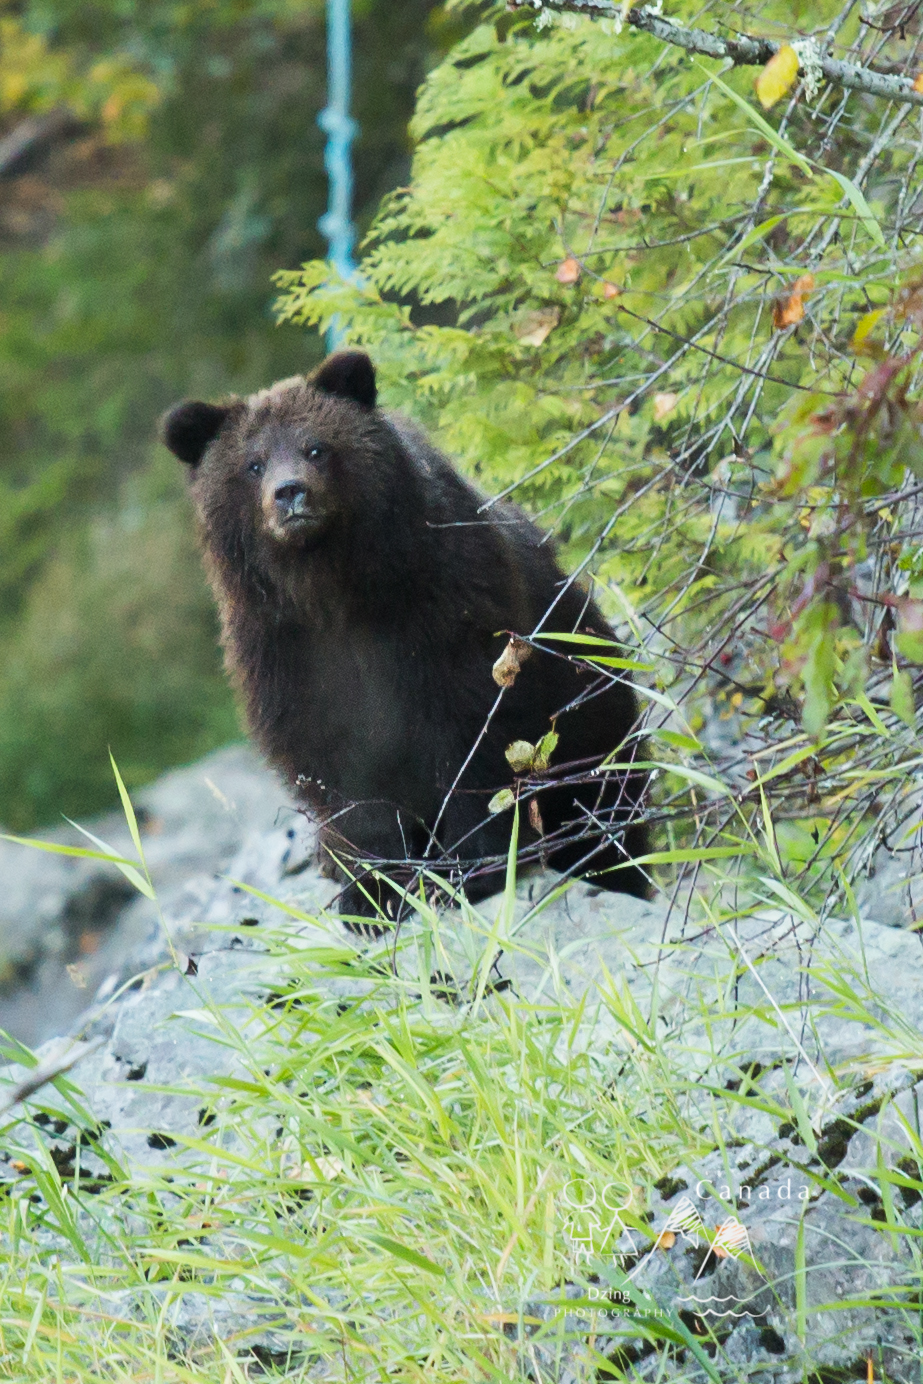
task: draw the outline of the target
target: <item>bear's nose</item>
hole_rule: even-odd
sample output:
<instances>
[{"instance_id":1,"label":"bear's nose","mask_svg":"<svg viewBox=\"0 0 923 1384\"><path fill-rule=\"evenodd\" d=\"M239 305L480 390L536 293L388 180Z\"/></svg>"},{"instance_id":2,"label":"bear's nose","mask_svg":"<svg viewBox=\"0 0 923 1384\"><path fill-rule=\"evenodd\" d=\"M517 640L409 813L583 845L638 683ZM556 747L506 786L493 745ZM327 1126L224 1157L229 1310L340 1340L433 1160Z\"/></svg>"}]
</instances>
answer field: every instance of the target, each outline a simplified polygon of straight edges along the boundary
<instances>
[{"instance_id":1,"label":"bear's nose","mask_svg":"<svg viewBox=\"0 0 923 1384\"><path fill-rule=\"evenodd\" d=\"M274 499L277 509L283 517L297 516L304 512L307 492L303 482L291 479L276 487L274 494Z\"/></svg>"}]
</instances>

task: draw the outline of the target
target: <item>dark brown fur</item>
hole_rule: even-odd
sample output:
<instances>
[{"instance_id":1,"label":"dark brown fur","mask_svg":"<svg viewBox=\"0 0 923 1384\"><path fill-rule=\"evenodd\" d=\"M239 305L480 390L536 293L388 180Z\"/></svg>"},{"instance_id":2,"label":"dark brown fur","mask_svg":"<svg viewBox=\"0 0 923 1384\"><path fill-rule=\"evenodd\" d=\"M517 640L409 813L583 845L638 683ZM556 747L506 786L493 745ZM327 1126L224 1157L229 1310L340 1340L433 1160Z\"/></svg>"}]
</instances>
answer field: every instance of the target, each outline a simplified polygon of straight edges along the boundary
<instances>
[{"instance_id":1,"label":"dark brown fur","mask_svg":"<svg viewBox=\"0 0 923 1384\"><path fill-rule=\"evenodd\" d=\"M226 406L179 404L164 421L164 440L190 467L190 485L209 576L219 604L227 666L243 694L250 727L261 749L323 822L322 843L349 865L422 859L468 870L469 893L490 893L509 847L512 813L489 817L486 803L513 778L503 752L515 739L536 742L555 724L560 736L547 786L538 786L537 798L551 866L591 875L603 887L643 896L648 888L642 871L623 862L646 851L646 829L632 819L645 783L641 773L602 776L576 786L553 782L570 772L592 769L621 745L637 718L633 688L572 661L579 648L557 645L569 658L536 649L486 725L498 692L490 672L511 631L529 636L554 604L544 629L610 634L601 612L580 588L568 587L543 534L516 508L501 504L479 513L484 499L415 430L375 409L374 372L366 357L352 353L331 357L312 380L295 379ZM348 892L346 910L368 915L372 900L355 884ZM614 830L586 836L587 810ZM523 816L521 846L539 842ZM492 869L471 866L492 857ZM449 793L476 744L461 780Z\"/></svg>"}]
</instances>

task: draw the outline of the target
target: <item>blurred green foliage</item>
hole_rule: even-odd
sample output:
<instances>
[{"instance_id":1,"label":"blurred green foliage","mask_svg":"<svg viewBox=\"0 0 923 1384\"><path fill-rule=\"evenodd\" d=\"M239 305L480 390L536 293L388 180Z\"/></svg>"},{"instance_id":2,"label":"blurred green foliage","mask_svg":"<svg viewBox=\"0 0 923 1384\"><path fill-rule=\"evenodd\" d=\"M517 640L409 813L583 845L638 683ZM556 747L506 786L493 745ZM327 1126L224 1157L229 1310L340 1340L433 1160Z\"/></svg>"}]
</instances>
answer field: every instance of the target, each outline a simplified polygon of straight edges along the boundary
<instances>
[{"instance_id":1,"label":"blurred green foliage","mask_svg":"<svg viewBox=\"0 0 923 1384\"><path fill-rule=\"evenodd\" d=\"M319 337L273 323L271 272L325 249L315 225L327 202L322 136L315 121L326 96L323 6L315 0L199 4L50 0L0 10L5 40L0 61L0 116L8 133L25 118L66 104L86 122L78 135L0 184L0 822L17 829L106 806L113 795L106 751L110 744L132 785L235 736L237 721L220 665L211 601L202 581L179 471L154 443L158 415L177 397L245 391L312 366L324 351ZM417 84L452 30L428 0L367 0L356 5L357 200L360 223L367 222L381 194L407 175L407 125Z\"/></svg>"}]
</instances>

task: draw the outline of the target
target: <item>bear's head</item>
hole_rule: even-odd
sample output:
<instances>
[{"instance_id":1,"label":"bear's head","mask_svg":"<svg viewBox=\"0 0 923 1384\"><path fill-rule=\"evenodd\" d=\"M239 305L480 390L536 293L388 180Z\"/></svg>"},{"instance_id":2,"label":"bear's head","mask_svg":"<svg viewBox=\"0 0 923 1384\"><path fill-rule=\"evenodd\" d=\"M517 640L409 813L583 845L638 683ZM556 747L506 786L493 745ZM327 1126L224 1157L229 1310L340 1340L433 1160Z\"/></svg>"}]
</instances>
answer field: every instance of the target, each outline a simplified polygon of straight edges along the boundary
<instances>
[{"instance_id":1,"label":"bear's head","mask_svg":"<svg viewBox=\"0 0 923 1384\"><path fill-rule=\"evenodd\" d=\"M312 376L287 379L245 399L234 399L222 404L188 401L175 405L162 420L161 435L166 445L189 469L190 485L205 548L226 569L272 576L303 562L307 555L356 546L369 519L387 527L391 509L402 487L394 483L401 450L393 429L376 408L376 378L371 359L359 351L332 354Z\"/></svg>"}]
</instances>

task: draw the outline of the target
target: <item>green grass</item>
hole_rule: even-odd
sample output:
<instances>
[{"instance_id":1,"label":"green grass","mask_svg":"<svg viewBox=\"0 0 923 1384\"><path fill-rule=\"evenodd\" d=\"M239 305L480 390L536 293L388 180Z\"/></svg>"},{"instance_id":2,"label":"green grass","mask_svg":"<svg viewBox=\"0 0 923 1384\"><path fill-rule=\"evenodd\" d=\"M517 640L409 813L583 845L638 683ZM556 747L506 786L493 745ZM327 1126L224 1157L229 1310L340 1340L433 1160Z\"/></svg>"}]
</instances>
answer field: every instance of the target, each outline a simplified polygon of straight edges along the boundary
<instances>
[{"instance_id":1,"label":"green grass","mask_svg":"<svg viewBox=\"0 0 923 1384\"><path fill-rule=\"evenodd\" d=\"M741 1116L758 1112L801 1131L807 1149L849 1087L895 1061L923 1071L923 1041L845 964L826 962L827 991L807 1008L809 1023L834 1010L849 1023L872 1023L880 1050L875 1062L794 1074L784 1065L748 1081L726 1036L730 1006L716 1001L746 969L734 957L665 1040L656 992L645 1011L615 977L599 977L598 1011L557 984L553 957L538 1002L493 987L491 966L499 946L517 947L512 870L506 894L455 922L467 945L469 978L453 997L429 977L446 964L444 928L426 906L398 943L402 959L394 975L390 938L362 953L336 937L320 945L312 918L294 916L291 928L260 932L277 993L242 1019L203 1002L185 1018L216 1043L215 1078L183 1087L215 1117L178 1143L168 1164L129 1171L114 1158L80 1092L80 1068L59 1077L2 1117L0 1143L15 1164L0 1193L0 1377L21 1381L234 1381L260 1377L427 1381L559 1379L568 1368L579 1378L631 1378L631 1366L599 1314L606 1292L630 1292L630 1336L684 1352L688 1378L745 1379L724 1357L725 1329L691 1324L626 1282L602 1251L578 1262L566 1233L573 1179L599 1198L614 1183L631 1193L624 1221L648 1245L656 1232L644 1217L657 1180L716 1149L728 1154ZM829 1303L829 1313L888 1305L914 1331L919 1322L919 1228L907 1203L923 1192L920 1130L906 1126L896 1167L893 1129L879 1140L880 1233L903 1247L904 1267L889 1289ZM237 1322L222 1341L184 1339L173 1318L190 1293L206 1305L237 1304ZM789 1279L771 1284L776 1301L802 1337L807 1329L805 1243L801 1237ZM53 1156L53 1120L63 1108L85 1132L77 1159L61 1171ZM778 1033L783 1016L797 1024L802 1010L763 998L736 1013ZM818 1167L806 1170L815 1191L837 1180ZM846 1209L869 1225L868 1212L856 1203ZM139 840L138 879L148 882Z\"/></svg>"}]
</instances>

